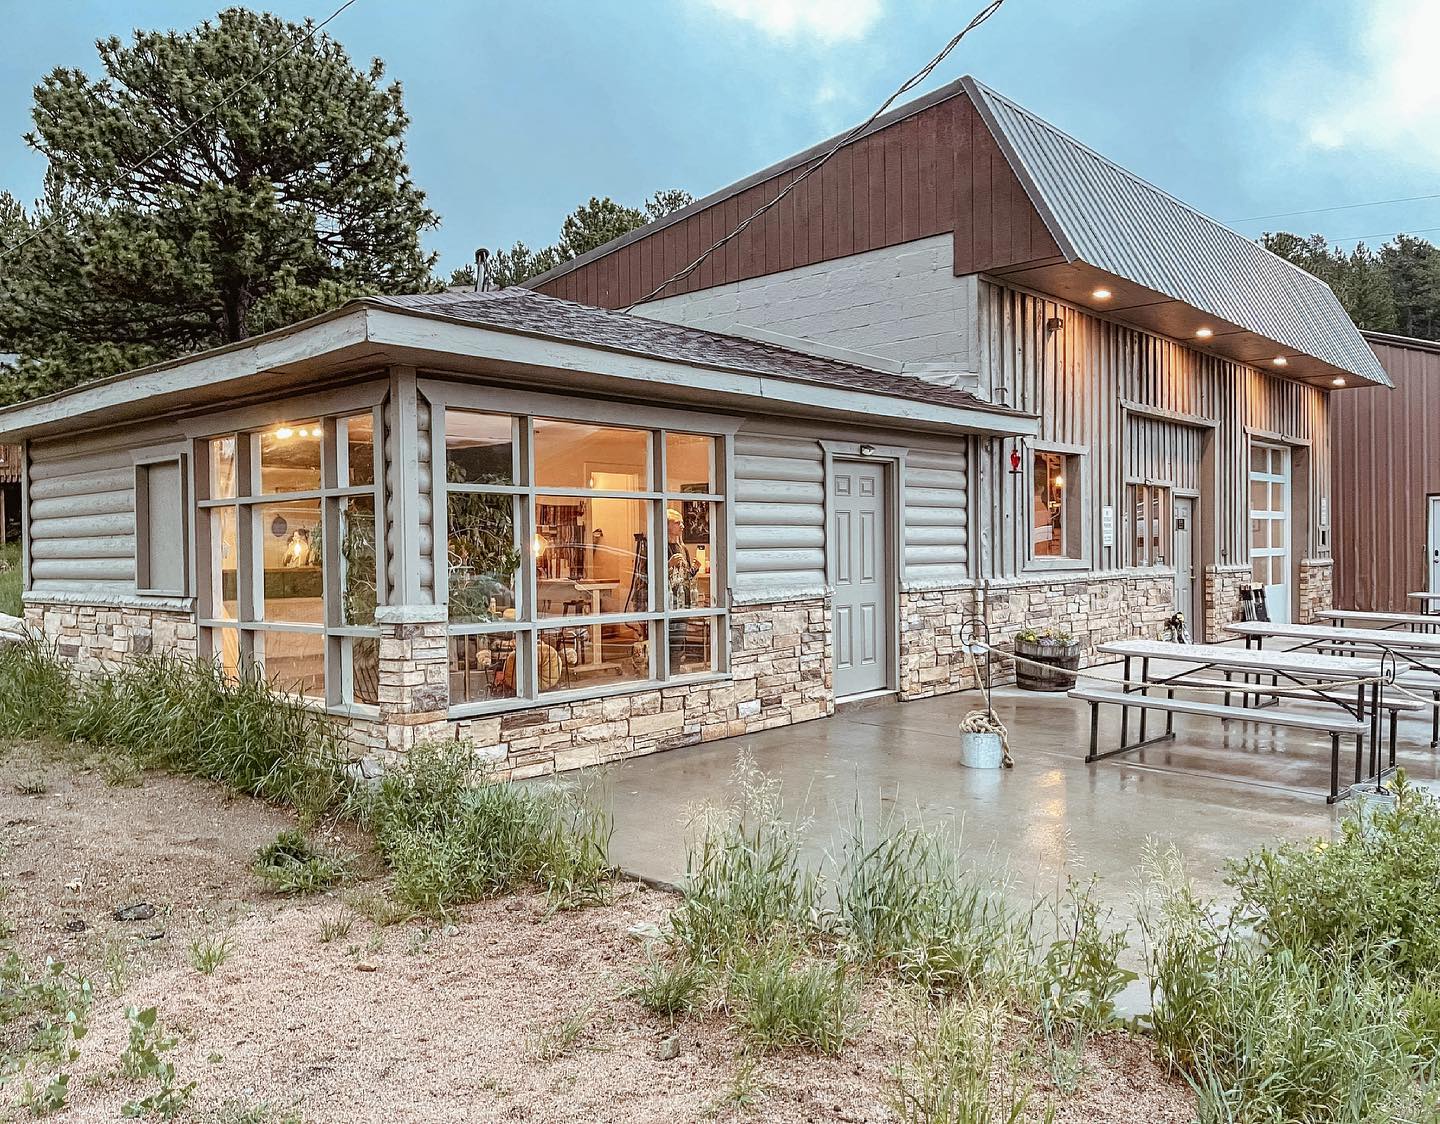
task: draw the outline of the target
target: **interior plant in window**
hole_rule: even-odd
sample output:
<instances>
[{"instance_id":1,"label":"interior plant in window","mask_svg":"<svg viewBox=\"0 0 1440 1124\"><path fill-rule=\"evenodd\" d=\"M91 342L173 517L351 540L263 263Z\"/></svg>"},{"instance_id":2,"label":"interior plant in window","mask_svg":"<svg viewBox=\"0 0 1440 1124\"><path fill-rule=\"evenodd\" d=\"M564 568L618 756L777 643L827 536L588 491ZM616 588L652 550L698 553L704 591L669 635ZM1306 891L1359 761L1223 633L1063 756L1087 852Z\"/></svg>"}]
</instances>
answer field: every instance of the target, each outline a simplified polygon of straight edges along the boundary
<instances>
[{"instance_id":1,"label":"interior plant in window","mask_svg":"<svg viewBox=\"0 0 1440 1124\"><path fill-rule=\"evenodd\" d=\"M522 557L515 535L514 502L510 496L467 492L450 492L447 499L448 531L447 551L449 568L449 616L452 621L482 622L501 619L515 604L514 582Z\"/></svg>"}]
</instances>

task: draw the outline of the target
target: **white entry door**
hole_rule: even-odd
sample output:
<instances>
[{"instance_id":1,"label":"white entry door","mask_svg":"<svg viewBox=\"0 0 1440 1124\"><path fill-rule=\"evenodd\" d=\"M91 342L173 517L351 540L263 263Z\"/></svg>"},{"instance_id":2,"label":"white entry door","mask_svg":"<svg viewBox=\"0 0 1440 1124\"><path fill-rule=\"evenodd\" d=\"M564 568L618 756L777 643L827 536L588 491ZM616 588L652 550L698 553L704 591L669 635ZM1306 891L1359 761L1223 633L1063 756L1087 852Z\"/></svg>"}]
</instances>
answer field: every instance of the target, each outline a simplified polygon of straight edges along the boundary
<instances>
[{"instance_id":1,"label":"white entry door","mask_svg":"<svg viewBox=\"0 0 1440 1124\"><path fill-rule=\"evenodd\" d=\"M831 479L831 520L829 549L832 553L835 592L833 606L834 688L837 698L886 689L891 685L890 640L893 596L888 549L888 525L884 465L875 463L835 461Z\"/></svg>"},{"instance_id":2,"label":"white entry door","mask_svg":"<svg viewBox=\"0 0 1440 1124\"><path fill-rule=\"evenodd\" d=\"M1428 546L1429 561L1428 572L1428 590L1432 592L1440 592L1440 495L1429 497Z\"/></svg>"},{"instance_id":3,"label":"white entry door","mask_svg":"<svg viewBox=\"0 0 1440 1124\"><path fill-rule=\"evenodd\" d=\"M1250 453L1249 502L1251 537L1252 581L1265 587L1266 605L1270 619L1277 622L1289 622L1291 618L1291 454L1287 447L1257 443L1252 444Z\"/></svg>"}]
</instances>

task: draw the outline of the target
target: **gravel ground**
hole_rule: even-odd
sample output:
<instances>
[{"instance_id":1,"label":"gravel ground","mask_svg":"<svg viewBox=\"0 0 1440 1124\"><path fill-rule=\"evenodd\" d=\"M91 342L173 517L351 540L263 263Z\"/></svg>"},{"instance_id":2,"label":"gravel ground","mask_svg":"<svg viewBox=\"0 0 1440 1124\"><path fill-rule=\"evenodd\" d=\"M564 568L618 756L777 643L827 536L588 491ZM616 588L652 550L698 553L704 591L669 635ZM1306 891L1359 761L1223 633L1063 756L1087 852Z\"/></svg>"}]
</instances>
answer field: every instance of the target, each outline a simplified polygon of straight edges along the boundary
<instances>
[{"instance_id":1,"label":"gravel ground","mask_svg":"<svg viewBox=\"0 0 1440 1124\"><path fill-rule=\"evenodd\" d=\"M150 775L137 787L108 787L100 772L69 762L43 762L22 748L0 760L0 881L10 889L3 906L24 955L62 959L92 977L97 997L60 1121L116 1120L124 1102L148 1090L110 1074L125 1041L124 1007L154 1005L179 1044L170 1054L181 1081L198 1083L185 1119L252 1124L296 1118L308 1124L414 1121L680 1121L745 1118L778 1122L891 1120L886 1092L905 1049L897 998L878 985L866 992L866 1029L860 1040L833 1060L792 1051L758 1059L759 1098L744 1108L727 1100L743 1064L740 1040L719 1016L679 1024L678 1056L662 1061L670 1026L623 996L646 954L626 929L662 919L674 899L636 884L618 886L612 905L553 914L543 897L524 895L468 908L452 929L414 921L381 929L358 917L344 936L321 942L322 923L352 914L339 895L296 901L269 896L247 871L253 850L291 822L284 813L187 779ZM1163 1074L1143 1042L1115 1033L1090 1040L1077 1090L1059 1107L1058 1121L1190 1121L1194 1110L1183 1084ZM229 937L232 955L209 977L190 967L189 942L204 935ZM154 918L115 922L115 909L142 901L155 906ZM373 865L358 893L383 890ZM563 1028L577 1029L573 1043L562 1049ZM123 968L119 991L109 970Z\"/></svg>"}]
</instances>

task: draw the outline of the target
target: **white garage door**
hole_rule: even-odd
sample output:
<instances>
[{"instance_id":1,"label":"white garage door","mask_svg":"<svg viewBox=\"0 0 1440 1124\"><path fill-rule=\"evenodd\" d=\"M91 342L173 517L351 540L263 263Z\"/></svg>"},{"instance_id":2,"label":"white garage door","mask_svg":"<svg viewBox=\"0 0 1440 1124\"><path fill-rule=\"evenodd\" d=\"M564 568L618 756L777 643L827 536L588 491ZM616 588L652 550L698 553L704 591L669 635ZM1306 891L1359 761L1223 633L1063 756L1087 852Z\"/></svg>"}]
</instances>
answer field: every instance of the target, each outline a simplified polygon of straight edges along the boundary
<instances>
[{"instance_id":1,"label":"white garage door","mask_svg":"<svg viewBox=\"0 0 1440 1124\"><path fill-rule=\"evenodd\" d=\"M1291 618L1291 456L1289 448L1258 443L1252 444L1250 457L1249 496L1252 572L1253 582L1266 586L1266 604L1271 621L1288 622Z\"/></svg>"}]
</instances>

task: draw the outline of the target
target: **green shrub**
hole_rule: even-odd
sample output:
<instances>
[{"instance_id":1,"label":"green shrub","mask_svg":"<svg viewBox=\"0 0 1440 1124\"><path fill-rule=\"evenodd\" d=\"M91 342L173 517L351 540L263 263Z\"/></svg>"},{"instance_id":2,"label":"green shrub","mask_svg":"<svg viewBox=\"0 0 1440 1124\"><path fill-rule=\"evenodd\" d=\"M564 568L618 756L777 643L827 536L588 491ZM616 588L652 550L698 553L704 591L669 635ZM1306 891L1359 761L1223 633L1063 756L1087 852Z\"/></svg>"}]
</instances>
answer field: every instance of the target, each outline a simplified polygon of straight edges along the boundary
<instances>
[{"instance_id":1,"label":"green shrub","mask_svg":"<svg viewBox=\"0 0 1440 1124\"><path fill-rule=\"evenodd\" d=\"M757 949L747 949L734 956L728 966L726 1002L749 1043L762 1050L796 1046L835 1056L858 1032L858 985L844 963L808 958L787 941L778 940Z\"/></svg>"},{"instance_id":2,"label":"green shrub","mask_svg":"<svg viewBox=\"0 0 1440 1124\"><path fill-rule=\"evenodd\" d=\"M315 894L334 887L346 879L350 863L345 857L326 849L315 847L301 832L286 829L280 832L274 840L260 848L256 853L252 867L256 875L275 893L290 895Z\"/></svg>"},{"instance_id":3,"label":"green shrub","mask_svg":"<svg viewBox=\"0 0 1440 1124\"><path fill-rule=\"evenodd\" d=\"M1393 970L1395 962L1386 949L1376 953L1336 944L1321 949L1270 944L1243 925L1223 917L1194 894L1173 853L1147 863L1153 885L1141 913L1153 1005L1147 1023L1164 1056L1196 1085L1201 1121L1363 1121L1408 1119L1390 1114L1394 1106L1410 1103L1434 1076L1436 1028L1440 1026L1440 1006L1429 983L1416 984Z\"/></svg>"},{"instance_id":4,"label":"green shrub","mask_svg":"<svg viewBox=\"0 0 1440 1124\"><path fill-rule=\"evenodd\" d=\"M1120 967L1118 960L1128 944L1126 929L1106 930L1107 917L1097 901L1095 880L1083 884L1071 879L1055 911L1054 934L1031 976L1038 986L1038 999L1042 1019L1048 1024L1058 1020L1087 1027L1105 1025L1115 1020L1115 1001L1128 984L1138 978L1136 973Z\"/></svg>"},{"instance_id":5,"label":"green shrub","mask_svg":"<svg viewBox=\"0 0 1440 1124\"><path fill-rule=\"evenodd\" d=\"M534 885L545 887L562 905L602 899L614 874L607 855L613 821L588 789L573 785L530 787L508 783L487 783L466 746L452 741L415 747L400 764L387 771L373 791L357 797L354 806L362 823L370 828L394 873L393 893L397 901L417 911L442 916L454 906Z\"/></svg>"},{"instance_id":6,"label":"green shrub","mask_svg":"<svg viewBox=\"0 0 1440 1124\"><path fill-rule=\"evenodd\" d=\"M0 733L14 737L34 737L63 736L78 690L76 683L47 647L39 642L0 646Z\"/></svg>"},{"instance_id":7,"label":"green shrub","mask_svg":"<svg viewBox=\"0 0 1440 1124\"><path fill-rule=\"evenodd\" d=\"M1414 978L1440 970L1440 802L1405 782L1402 775L1395 787L1399 798L1395 810L1373 816L1374 831L1363 838L1356 819L1346 819L1336 840L1286 844L1264 849L1232 865L1232 881L1239 895L1241 921L1252 925L1269 946L1299 951L1382 950L1399 972Z\"/></svg>"}]
</instances>

